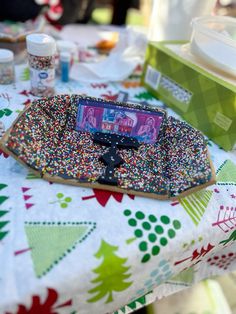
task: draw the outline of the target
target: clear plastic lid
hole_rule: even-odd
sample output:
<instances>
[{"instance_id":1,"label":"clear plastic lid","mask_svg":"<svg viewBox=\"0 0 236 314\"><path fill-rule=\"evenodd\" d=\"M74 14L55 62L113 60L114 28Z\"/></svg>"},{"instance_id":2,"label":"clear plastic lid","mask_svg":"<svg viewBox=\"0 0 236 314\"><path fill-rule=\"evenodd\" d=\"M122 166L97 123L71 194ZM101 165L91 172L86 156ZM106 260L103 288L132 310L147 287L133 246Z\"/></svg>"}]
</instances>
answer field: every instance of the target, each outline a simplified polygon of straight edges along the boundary
<instances>
[{"instance_id":1,"label":"clear plastic lid","mask_svg":"<svg viewBox=\"0 0 236 314\"><path fill-rule=\"evenodd\" d=\"M55 54L56 50L56 43L54 39L50 36L45 34L31 34L27 36L26 37L26 44L28 53L38 56L51 56Z\"/></svg>"},{"instance_id":2,"label":"clear plastic lid","mask_svg":"<svg viewBox=\"0 0 236 314\"><path fill-rule=\"evenodd\" d=\"M192 22L193 31L191 41L191 52L195 55L199 57L209 64L221 70L230 74L236 75L236 20L235 18L219 16L210 16L206 17L202 17L194 18Z\"/></svg>"}]
</instances>

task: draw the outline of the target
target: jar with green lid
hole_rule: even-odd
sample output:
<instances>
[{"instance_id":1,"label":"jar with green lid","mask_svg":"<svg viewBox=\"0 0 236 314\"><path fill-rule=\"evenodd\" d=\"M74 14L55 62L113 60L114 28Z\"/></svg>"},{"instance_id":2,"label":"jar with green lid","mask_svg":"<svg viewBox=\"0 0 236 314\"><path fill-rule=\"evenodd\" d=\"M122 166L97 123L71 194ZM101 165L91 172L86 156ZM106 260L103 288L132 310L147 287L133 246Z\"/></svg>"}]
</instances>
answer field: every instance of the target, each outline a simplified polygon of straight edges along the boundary
<instances>
[{"instance_id":1,"label":"jar with green lid","mask_svg":"<svg viewBox=\"0 0 236 314\"><path fill-rule=\"evenodd\" d=\"M7 49L0 49L0 84L10 84L14 82L14 56L13 52Z\"/></svg>"}]
</instances>

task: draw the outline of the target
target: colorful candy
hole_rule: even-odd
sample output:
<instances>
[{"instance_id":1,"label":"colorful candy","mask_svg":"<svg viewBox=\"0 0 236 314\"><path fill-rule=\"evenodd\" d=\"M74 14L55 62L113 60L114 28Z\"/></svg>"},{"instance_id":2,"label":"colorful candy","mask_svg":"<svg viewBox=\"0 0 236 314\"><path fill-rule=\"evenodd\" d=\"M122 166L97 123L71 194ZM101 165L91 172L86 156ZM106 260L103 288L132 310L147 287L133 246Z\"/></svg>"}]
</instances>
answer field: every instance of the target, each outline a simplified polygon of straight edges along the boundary
<instances>
[{"instance_id":1,"label":"colorful candy","mask_svg":"<svg viewBox=\"0 0 236 314\"><path fill-rule=\"evenodd\" d=\"M93 142L93 135L87 132L79 132L75 130L77 107L79 96L75 95L70 96L62 95L51 98L38 100L19 118L12 130L7 143L9 149L29 166L41 172L42 176L46 173L52 176L58 176L64 179L74 179L80 182L93 184L97 182L98 178L105 173L105 167L99 158L110 149ZM207 149L203 135L186 123L170 117L165 121L165 127L159 140L153 145L142 144L137 150L131 149L120 149L119 154L124 161L122 165L115 169L115 176L118 180L118 187L133 190L161 195L175 196L191 188L208 182L212 175Z\"/></svg>"}]
</instances>

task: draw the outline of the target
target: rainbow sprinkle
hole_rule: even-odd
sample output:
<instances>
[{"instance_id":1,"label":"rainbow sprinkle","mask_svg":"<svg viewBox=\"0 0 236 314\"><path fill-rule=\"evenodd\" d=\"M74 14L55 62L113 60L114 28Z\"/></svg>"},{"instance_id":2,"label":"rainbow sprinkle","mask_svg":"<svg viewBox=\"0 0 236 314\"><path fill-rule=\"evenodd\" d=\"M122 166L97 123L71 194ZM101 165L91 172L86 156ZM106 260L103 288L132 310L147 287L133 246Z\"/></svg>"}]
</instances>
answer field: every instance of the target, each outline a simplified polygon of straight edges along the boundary
<instances>
[{"instance_id":1,"label":"rainbow sprinkle","mask_svg":"<svg viewBox=\"0 0 236 314\"><path fill-rule=\"evenodd\" d=\"M99 159L109 148L93 143L92 134L85 132L79 132L75 130L78 98L82 96L74 95L61 95L38 100L24 113L20 117L12 129L6 145L18 158L32 168L39 171L42 176L46 173L52 176L58 176L64 179L74 179L78 182L96 183L97 179L103 174L105 169L104 165ZM159 140L153 145L142 144L137 150L129 149L119 150L119 154L125 162L115 170L115 175L118 179L118 187L128 189L171 197L176 196L189 189L206 183L213 177L204 136L186 123L169 116L165 123L165 128Z\"/></svg>"}]
</instances>

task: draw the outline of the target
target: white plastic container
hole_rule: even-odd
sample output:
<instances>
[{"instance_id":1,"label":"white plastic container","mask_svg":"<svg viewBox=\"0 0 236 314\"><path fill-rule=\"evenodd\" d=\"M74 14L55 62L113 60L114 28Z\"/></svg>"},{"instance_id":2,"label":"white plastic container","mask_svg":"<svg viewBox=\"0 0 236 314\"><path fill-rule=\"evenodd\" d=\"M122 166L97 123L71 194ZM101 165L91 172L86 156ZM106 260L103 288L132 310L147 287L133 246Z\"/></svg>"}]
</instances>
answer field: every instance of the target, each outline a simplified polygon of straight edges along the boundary
<instances>
[{"instance_id":1,"label":"white plastic container","mask_svg":"<svg viewBox=\"0 0 236 314\"><path fill-rule=\"evenodd\" d=\"M191 28L190 24L193 17L210 15L214 8L217 0L153 0L152 11L149 27L148 38L151 41L179 40L190 40L191 34Z\"/></svg>"},{"instance_id":2,"label":"white plastic container","mask_svg":"<svg viewBox=\"0 0 236 314\"><path fill-rule=\"evenodd\" d=\"M210 16L206 17L200 17L192 19L192 27L193 29L191 41L191 53L200 58L208 64L215 68L219 70L227 73L231 75L236 76L236 19L234 18L224 16Z\"/></svg>"},{"instance_id":3,"label":"white plastic container","mask_svg":"<svg viewBox=\"0 0 236 314\"><path fill-rule=\"evenodd\" d=\"M72 54L73 55L75 55L77 50L77 47L75 43L71 41L61 40L57 40L56 45L57 43L57 49L59 53L64 52L68 52Z\"/></svg>"},{"instance_id":4,"label":"white plastic container","mask_svg":"<svg viewBox=\"0 0 236 314\"><path fill-rule=\"evenodd\" d=\"M77 54L77 50L78 52L77 46L74 42L70 41L63 40L59 40L55 43L57 44L57 48L56 61L55 59L56 65L56 72L59 77L61 74L61 68L60 64L61 54L68 53L70 54L70 68L73 64L75 60L76 61L78 59Z\"/></svg>"},{"instance_id":5,"label":"white plastic container","mask_svg":"<svg viewBox=\"0 0 236 314\"><path fill-rule=\"evenodd\" d=\"M7 49L0 49L0 84L9 84L13 83L14 79L14 56L13 52Z\"/></svg>"},{"instance_id":6,"label":"white plastic container","mask_svg":"<svg viewBox=\"0 0 236 314\"><path fill-rule=\"evenodd\" d=\"M55 40L51 37L45 34L29 34L26 38L28 57L30 70L31 88L31 93L36 96L43 97L54 96L55 72L55 60L56 44Z\"/></svg>"}]
</instances>

